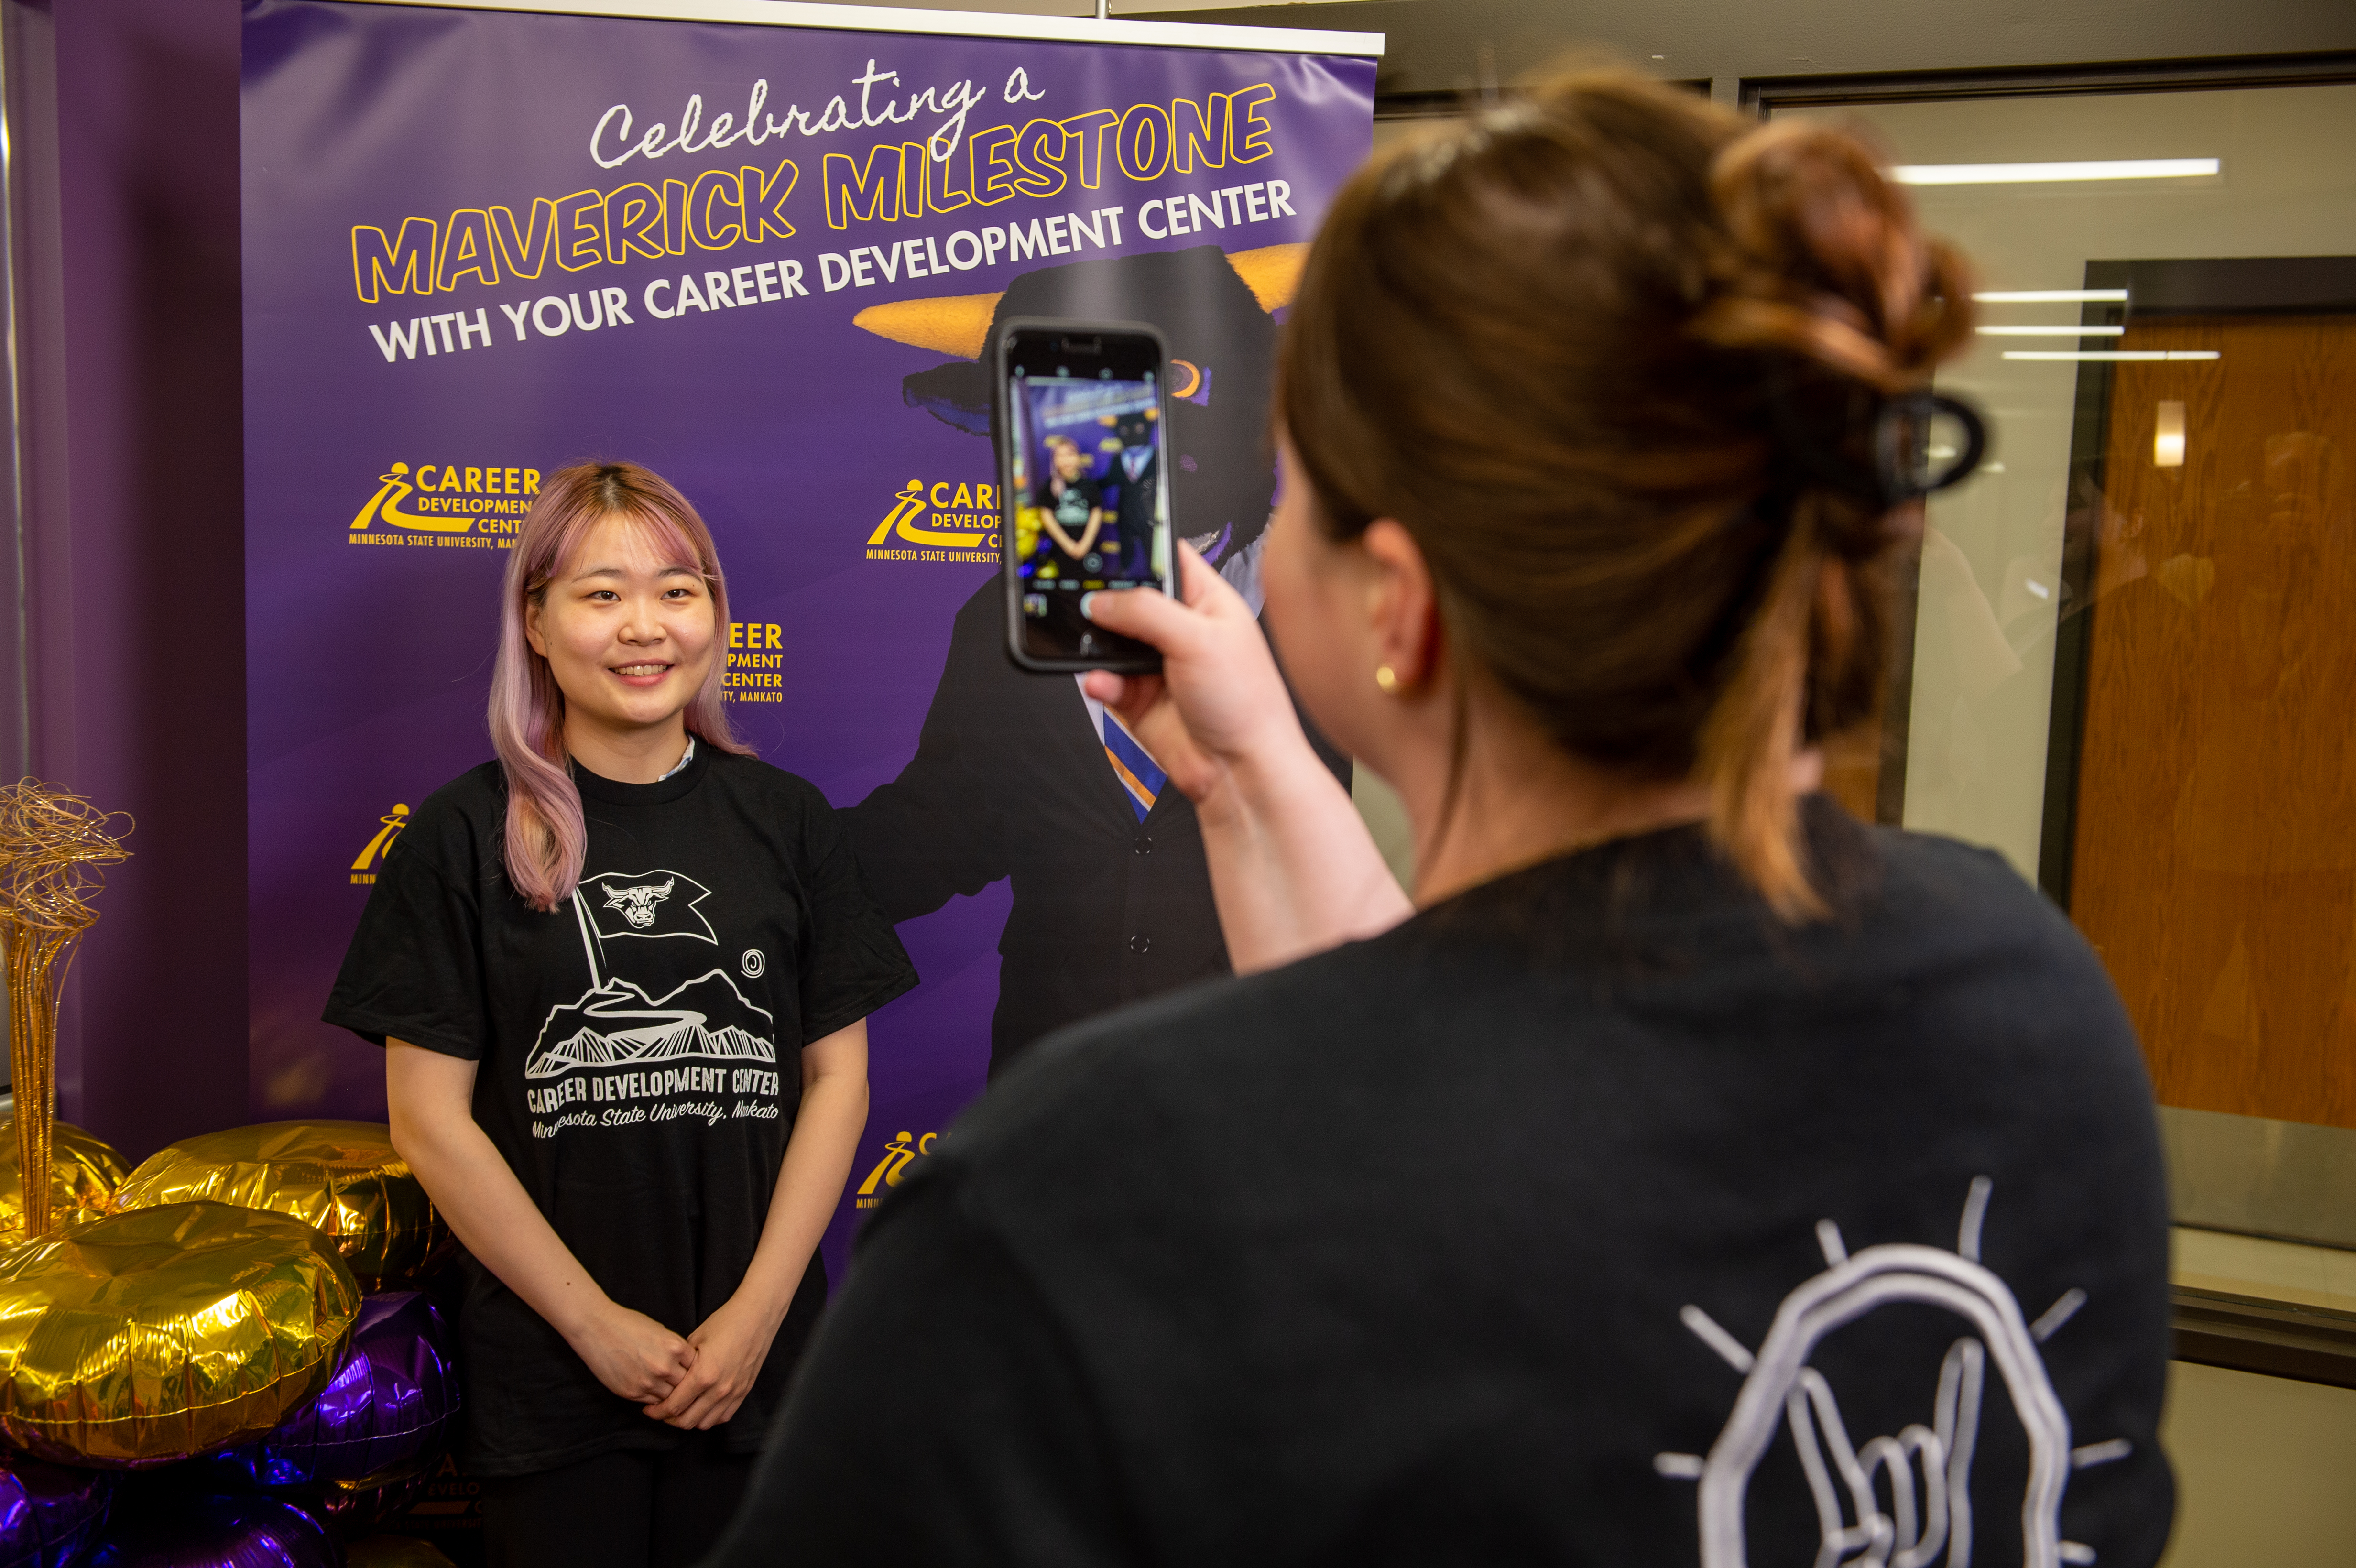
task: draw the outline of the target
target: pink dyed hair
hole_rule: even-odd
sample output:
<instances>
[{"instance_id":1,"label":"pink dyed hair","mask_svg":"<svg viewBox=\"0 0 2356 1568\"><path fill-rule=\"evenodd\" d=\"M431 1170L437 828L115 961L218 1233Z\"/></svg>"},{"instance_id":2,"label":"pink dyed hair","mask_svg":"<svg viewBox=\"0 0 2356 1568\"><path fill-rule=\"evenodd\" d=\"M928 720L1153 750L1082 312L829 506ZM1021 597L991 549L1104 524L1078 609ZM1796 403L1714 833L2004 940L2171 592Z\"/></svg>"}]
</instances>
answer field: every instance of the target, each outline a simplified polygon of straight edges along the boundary
<instances>
[{"instance_id":1,"label":"pink dyed hair","mask_svg":"<svg viewBox=\"0 0 2356 1568\"><path fill-rule=\"evenodd\" d=\"M508 783L503 859L510 883L536 911L549 912L571 896L582 874L586 830L580 796L570 772L563 737L565 700L545 658L533 650L525 633L525 609L543 602L548 584L570 566L592 530L608 517L620 517L641 528L671 560L691 560L709 588L717 628L723 637L728 620L726 588L712 538L696 510L676 488L648 469L628 463L591 461L551 474L524 519L504 578L499 641L487 711L488 729ZM699 742L720 751L748 755L752 749L734 736L721 697L724 650L685 710L685 728Z\"/></svg>"}]
</instances>

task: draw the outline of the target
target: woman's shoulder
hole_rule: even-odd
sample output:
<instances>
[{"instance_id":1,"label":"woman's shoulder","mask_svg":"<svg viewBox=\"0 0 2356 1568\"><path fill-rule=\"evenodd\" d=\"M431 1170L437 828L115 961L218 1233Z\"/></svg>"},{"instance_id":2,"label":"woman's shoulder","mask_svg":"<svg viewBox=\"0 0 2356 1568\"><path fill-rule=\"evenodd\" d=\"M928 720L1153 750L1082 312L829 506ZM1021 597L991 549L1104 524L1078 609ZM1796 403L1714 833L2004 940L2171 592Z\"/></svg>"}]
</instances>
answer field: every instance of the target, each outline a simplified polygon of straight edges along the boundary
<instances>
[{"instance_id":1,"label":"woman's shoulder","mask_svg":"<svg viewBox=\"0 0 2356 1568\"><path fill-rule=\"evenodd\" d=\"M428 795L417 812L421 819L428 813L477 812L487 806L503 810L507 793L505 766L494 757L461 773Z\"/></svg>"},{"instance_id":2,"label":"woman's shoulder","mask_svg":"<svg viewBox=\"0 0 2356 1568\"><path fill-rule=\"evenodd\" d=\"M1938 836L1863 827L1843 818L1850 896L1831 921L1788 929L1736 889L1714 899L1664 886L1658 907L1614 906L1610 866L1540 868L1372 936L1259 975L1203 983L1071 1028L1042 1042L1009 1081L1008 1114L1028 1102L1042 1115L1119 1119L1119 1107L1243 1093L1302 1076L1367 1071L1383 1060L1411 1061L1441 1050L1463 1029L1555 1040L1565 1068L1591 1046L1670 1019L1702 1038L1745 1041L1762 1033L1817 1031L1869 1051L1901 1037L1938 1051L1960 1072L1992 1050L2014 1065L2141 1090L2135 1033L2100 959L2064 915L1997 853ZM1972 1033L2002 1019L2000 1050Z\"/></svg>"},{"instance_id":3,"label":"woman's shoulder","mask_svg":"<svg viewBox=\"0 0 2356 1568\"><path fill-rule=\"evenodd\" d=\"M495 758L466 772L425 797L407 816L389 851L424 860L447 874L464 879L485 856L500 853L507 791L504 769Z\"/></svg>"},{"instance_id":4,"label":"woman's shoulder","mask_svg":"<svg viewBox=\"0 0 2356 1568\"><path fill-rule=\"evenodd\" d=\"M830 814L833 809L823 792L808 779L766 761L756 754L722 751L715 747L712 751L709 778L738 800L755 805L766 813Z\"/></svg>"},{"instance_id":5,"label":"woman's shoulder","mask_svg":"<svg viewBox=\"0 0 2356 1568\"><path fill-rule=\"evenodd\" d=\"M1870 840L1877 867L1866 920L1891 934L1916 928L1944 932L1952 938L1994 941L2016 949L2039 952L2067 965L2100 967L2099 961L2064 913L1998 851L1938 834L1883 826L1871 830Z\"/></svg>"},{"instance_id":6,"label":"woman's shoulder","mask_svg":"<svg viewBox=\"0 0 2356 1568\"><path fill-rule=\"evenodd\" d=\"M1960 1088L1976 1074L1997 1074L2041 1092L2141 1114L2149 1093L2136 1030L2102 958L2062 910L1997 851L1940 835L1884 827L1858 832L1872 852L1872 878L1860 898L1795 944L1800 962L1786 965L1785 993L1859 1041L1901 1038L1923 1070L1947 1072Z\"/></svg>"},{"instance_id":7,"label":"woman's shoulder","mask_svg":"<svg viewBox=\"0 0 2356 1568\"><path fill-rule=\"evenodd\" d=\"M504 766L495 758L466 771L429 795L417 808L404 835L424 827L444 826L460 821L497 820L504 815L508 790Z\"/></svg>"}]
</instances>

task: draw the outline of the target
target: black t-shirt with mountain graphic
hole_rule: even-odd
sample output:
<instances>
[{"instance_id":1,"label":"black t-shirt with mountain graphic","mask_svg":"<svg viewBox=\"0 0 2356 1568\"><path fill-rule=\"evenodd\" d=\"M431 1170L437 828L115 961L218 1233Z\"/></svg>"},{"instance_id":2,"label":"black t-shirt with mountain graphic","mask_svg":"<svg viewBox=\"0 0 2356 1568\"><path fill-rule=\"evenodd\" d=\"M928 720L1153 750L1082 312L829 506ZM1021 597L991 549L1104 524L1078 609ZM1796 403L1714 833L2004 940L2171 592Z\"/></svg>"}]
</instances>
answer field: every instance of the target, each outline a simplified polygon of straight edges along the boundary
<instances>
[{"instance_id":1,"label":"black t-shirt with mountain graphic","mask_svg":"<svg viewBox=\"0 0 2356 1568\"><path fill-rule=\"evenodd\" d=\"M816 787L764 763L701 747L681 772L651 785L620 784L575 769L588 829L584 874L573 896L549 914L530 910L503 872L504 773L495 762L471 771L428 799L388 853L324 1016L379 1044L389 1037L479 1063L473 1113L565 1243L612 1298L685 1335L731 1296L754 1255L800 1097L799 1049L855 1022L916 983L905 950L863 886L853 850ZM551 1326L470 1258L461 1319L469 1418L464 1459L474 1475L530 1474L611 1449L665 1447L683 1436L605 1389ZM814 1258L758 1381L729 1425L732 1448L755 1449L825 1296L824 1270Z\"/></svg>"}]
</instances>

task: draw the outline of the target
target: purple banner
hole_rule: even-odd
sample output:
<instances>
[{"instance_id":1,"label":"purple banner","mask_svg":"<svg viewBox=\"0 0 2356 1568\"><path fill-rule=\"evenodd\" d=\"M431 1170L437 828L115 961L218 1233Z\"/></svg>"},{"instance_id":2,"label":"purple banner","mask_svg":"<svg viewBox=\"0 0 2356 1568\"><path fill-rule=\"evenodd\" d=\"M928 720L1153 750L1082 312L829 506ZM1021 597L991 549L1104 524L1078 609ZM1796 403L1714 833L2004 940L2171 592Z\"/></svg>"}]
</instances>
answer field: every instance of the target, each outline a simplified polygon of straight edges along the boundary
<instances>
[{"instance_id":1,"label":"purple banner","mask_svg":"<svg viewBox=\"0 0 2356 1568\"><path fill-rule=\"evenodd\" d=\"M1374 61L1339 56L424 8L313 0L248 0L242 111L253 1116L382 1116L381 1055L316 1019L383 851L422 797L491 755L483 722L500 571L541 475L588 456L635 459L674 480L711 522L730 578L730 710L741 735L848 809L905 774L950 658L952 623L997 569L996 494L977 357L1001 304L1080 315L1129 301L1172 335L1182 418L1176 510L1237 566L1266 517L1266 347L1324 204L1369 148ZM828 1251L838 1278L851 1221L983 1084L1012 894L994 880L899 926L924 983L872 1021L873 1113ZM953 801L923 809L950 855L963 828ZM1070 723L1093 721L1073 690Z\"/></svg>"}]
</instances>

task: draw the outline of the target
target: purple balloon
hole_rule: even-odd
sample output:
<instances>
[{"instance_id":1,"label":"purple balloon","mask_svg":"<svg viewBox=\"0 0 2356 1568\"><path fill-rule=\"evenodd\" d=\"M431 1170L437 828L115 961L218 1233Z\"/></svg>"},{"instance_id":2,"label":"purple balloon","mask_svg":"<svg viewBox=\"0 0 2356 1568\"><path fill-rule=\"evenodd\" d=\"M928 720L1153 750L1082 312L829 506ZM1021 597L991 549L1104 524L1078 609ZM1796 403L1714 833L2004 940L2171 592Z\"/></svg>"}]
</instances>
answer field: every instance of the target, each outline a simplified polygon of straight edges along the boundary
<instances>
[{"instance_id":1,"label":"purple balloon","mask_svg":"<svg viewBox=\"0 0 2356 1568\"><path fill-rule=\"evenodd\" d=\"M107 1533L83 1568L342 1568L342 1551L324 1526L306 1511L282 1499L258 1493L230 1496L192 1497L175 1506L129 1509Z\"/></svg>"},{"instance_id":2,"label":"purple balloon","mask_svg":"<svg viewBox=\"0 0 2356 1568\"><path fill-rule=\"evenodd\" d=\"M405 1477L373 1487L346 1488L329 1486L321 1489L302 1505L318 1517L339 1541L348 1542L395 1526L424 1495L433 1477L430 1471L422 1467Z\"/></svg>"},{"instance_id":3,"label":"purple balloon","mask_svg":"<svg viewBox=\"0 0 2356 1568\"><path fill-rule=\"evenodd\" d=\"M105 1521L116 1478L107 1473L55 1467L13 1452L0 1457L0 1568L65 1568L97 1537Z\"/></svg>"},{"instance_id":4,"label":"purple balloon","mask_svg":"<svg viewBox=\"0 0 2356 1568\"><path fill-rule=\"evenodd\" d=\"M431 1301L419 1292L388 1292L366 1297L355 1326L351 1350L324 1392L251 1450L253 1476L264 1487L367 1479L439 1451L459 1408L459 1382L441 1316Z\"/></svg>"}]
</instances>

